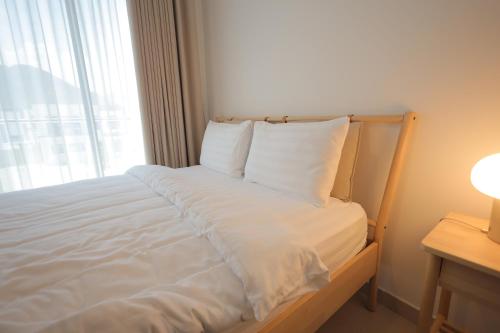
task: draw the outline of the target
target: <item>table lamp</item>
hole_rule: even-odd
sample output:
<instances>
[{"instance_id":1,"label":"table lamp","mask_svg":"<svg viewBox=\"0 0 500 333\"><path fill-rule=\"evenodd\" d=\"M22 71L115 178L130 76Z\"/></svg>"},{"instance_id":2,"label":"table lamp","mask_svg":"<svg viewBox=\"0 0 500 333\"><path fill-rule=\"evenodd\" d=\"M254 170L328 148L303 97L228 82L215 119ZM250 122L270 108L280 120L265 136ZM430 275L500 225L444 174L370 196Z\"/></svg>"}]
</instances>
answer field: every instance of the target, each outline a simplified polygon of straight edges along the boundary
<instances>
[{"instance_id":1,"label":"table lamp","mask_svg":"<svg viewBox=\"0 0 500 333\"><path fill-rule=\"evenodd\" d=\"M488 233L488 237L495 242L500 243L500 153L490 155L478 161L471 170L471 181L474 187L482 193L494 198L490 221L490 225Z\"/></svg>"}]
</instances>

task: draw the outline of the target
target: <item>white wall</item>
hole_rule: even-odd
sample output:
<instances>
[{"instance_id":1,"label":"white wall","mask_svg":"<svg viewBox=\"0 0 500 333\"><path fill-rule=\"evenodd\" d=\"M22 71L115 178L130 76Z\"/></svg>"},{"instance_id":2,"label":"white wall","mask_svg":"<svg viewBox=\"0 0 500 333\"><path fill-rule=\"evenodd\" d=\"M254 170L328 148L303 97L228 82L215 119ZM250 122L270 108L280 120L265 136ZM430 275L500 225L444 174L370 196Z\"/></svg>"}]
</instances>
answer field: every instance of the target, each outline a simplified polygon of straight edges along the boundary
<instances>
[{"instance_id":1,"label":"white wall","mask_svg":"<svg viewBox=\"0 0 500 333\"><path fill-rule=\"evenodd\" d=\"M426 258L419 244L424 236L448 210L488 217L492 201L478 192L469 183L469 172L474 163L485 155L500 151L500 1L458 0L301 1L297 0L211 0L204 2L203 14L205 37L207 84L207 106L212 115L290 115L348 113L367 114L396 113L407 110L418 111L419 117L390 226L387 231L382 267L382 288L415 306L419 305ZM492 332L500 326L499 316L491 310L461 299L454 302L456 323L478 332Z\"/></svg>"}]
</instances>

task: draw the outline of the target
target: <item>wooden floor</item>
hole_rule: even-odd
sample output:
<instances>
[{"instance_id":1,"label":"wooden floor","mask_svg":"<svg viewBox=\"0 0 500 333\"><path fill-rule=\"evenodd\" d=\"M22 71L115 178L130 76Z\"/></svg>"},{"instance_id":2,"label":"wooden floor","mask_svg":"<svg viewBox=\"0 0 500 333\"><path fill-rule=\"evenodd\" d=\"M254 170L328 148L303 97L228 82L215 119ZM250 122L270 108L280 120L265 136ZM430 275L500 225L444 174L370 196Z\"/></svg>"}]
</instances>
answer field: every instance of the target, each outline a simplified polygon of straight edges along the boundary
<instances>
[{"instance_id":1,"label":"wooden floor","mask_svg":"<svg viewBox=\"0 0 500 333\"><path fill-rule=\"evenodd\" d=\"M413 333L417 330L415 324L400 316L382 305L379 304L376 312L371 312L367 310L364 304L363 295L357 294L349 301L322 326L316 333L381 333Z\"/></svg>"}]
</instances>

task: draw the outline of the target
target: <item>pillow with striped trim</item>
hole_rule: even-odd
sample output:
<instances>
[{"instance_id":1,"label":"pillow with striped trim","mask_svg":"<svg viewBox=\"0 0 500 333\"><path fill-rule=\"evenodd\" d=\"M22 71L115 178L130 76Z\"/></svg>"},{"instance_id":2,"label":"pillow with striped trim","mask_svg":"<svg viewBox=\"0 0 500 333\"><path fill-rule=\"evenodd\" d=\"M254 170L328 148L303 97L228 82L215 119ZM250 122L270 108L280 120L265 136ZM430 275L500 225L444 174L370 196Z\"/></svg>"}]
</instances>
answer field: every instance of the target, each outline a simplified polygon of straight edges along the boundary
<instances>
[{"instance_id":1,"label":"pillow with striped trim","mask_svg":"<svg viewBox=\"0 0 500 333\"><path fill-rule=\"evenodd\" d=\"M347 116L330 121L299 123L272 124L265 122L256 122L254 126L254 132L249 154L245 169L245 181L255 182L277 190L303 198L317 206L324 207L328 201L335 179L343 146L349 126L349 120Z\"/></svg>"},{"instance_id":2,"label":"pillow with striped trim","mask_svg":"<svg viewBox=\"0 0 500 333\"><path fill-rule=\"evenodd\" d=\"M213 170L235 177L240 177L242 176L248 153L252 135L252 121L245 121L238 124L217 123L209 120L204 136L201 149L200 164Z\"/></svg>"}]
</instances>

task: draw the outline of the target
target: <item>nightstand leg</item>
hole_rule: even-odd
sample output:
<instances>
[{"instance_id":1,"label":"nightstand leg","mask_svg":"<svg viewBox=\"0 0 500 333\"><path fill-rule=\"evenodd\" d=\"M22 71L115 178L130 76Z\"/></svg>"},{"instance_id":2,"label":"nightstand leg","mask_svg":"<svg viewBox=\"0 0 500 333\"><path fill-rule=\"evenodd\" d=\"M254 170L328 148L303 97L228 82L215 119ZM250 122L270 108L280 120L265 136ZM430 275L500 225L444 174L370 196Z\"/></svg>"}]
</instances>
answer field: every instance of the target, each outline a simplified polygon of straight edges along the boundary
<instances>
[{"instance_id":1,"label":"nightstand leg","mask_svg":"<svg viewBox=\"0 0 500 333\"><path fill-rule=\"evenodd\" d=\"M435 298L436 291L438 283L441 265L441 258L434 255L430 255L426 273L424 289L420 309L419 320L417 330L418 333L428 333L432 323L432 316Z\"/></svg>"},{"instance_id":2,"label":"nightstand leg","mask_svg":"<svg viewBox=\"0 0 500 333\"><path fill-rule=\"evenodd\" d=\"M441 292L440 296L438 312L439 314L443 315L444 319L447 319L449 311L451 299L451 292L445 288L441 288Z\"/></svg>"}]
</instances>

